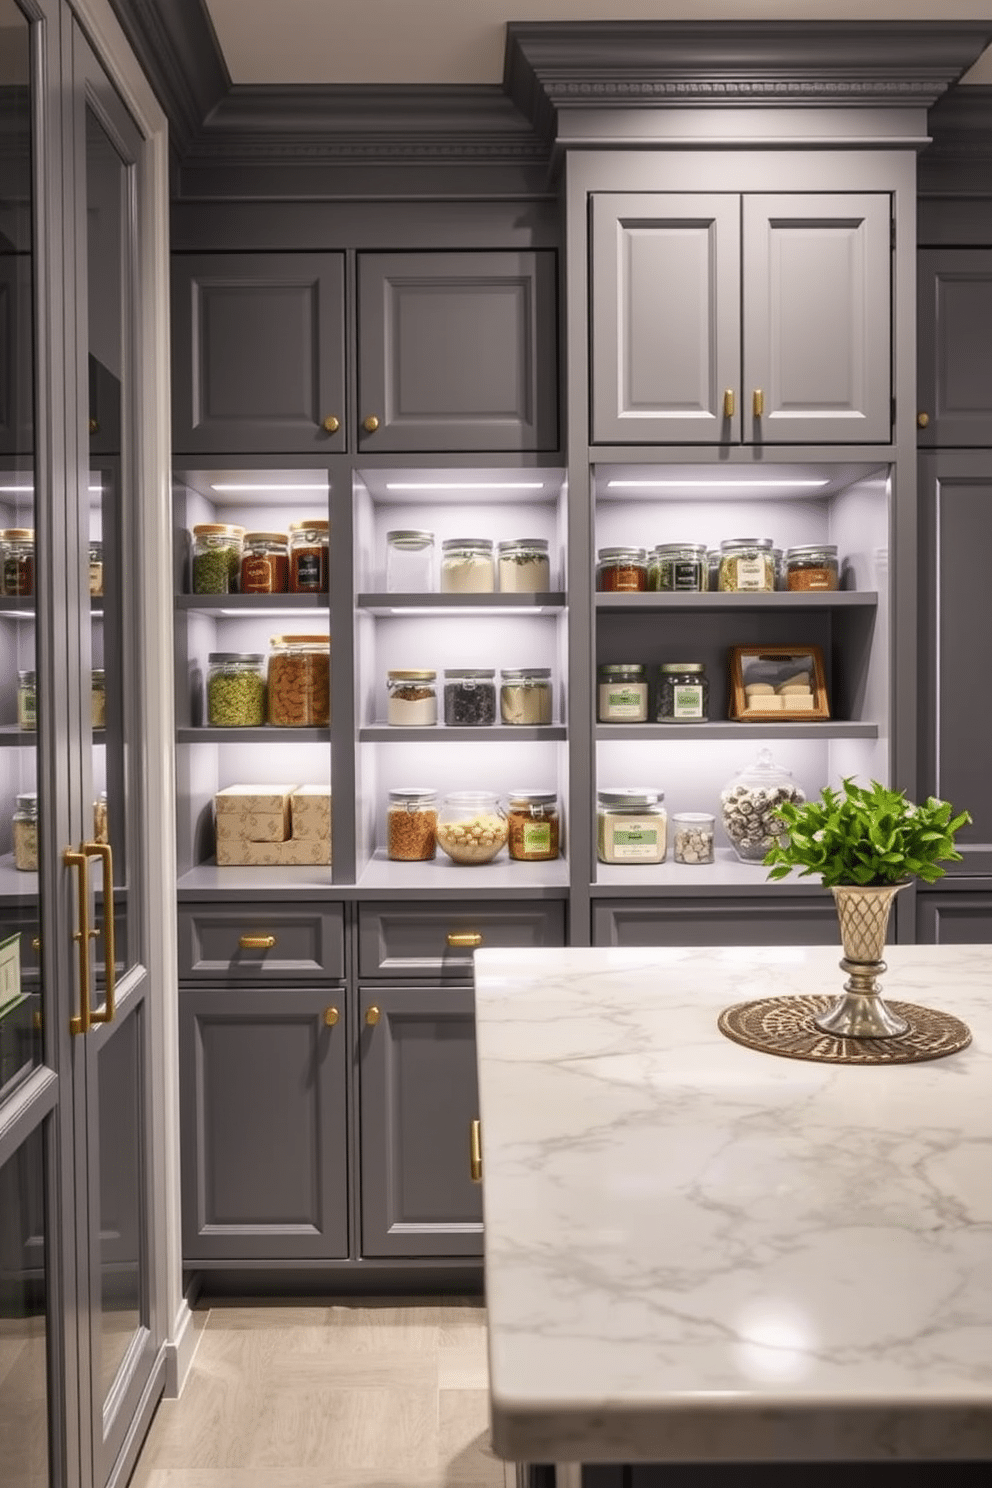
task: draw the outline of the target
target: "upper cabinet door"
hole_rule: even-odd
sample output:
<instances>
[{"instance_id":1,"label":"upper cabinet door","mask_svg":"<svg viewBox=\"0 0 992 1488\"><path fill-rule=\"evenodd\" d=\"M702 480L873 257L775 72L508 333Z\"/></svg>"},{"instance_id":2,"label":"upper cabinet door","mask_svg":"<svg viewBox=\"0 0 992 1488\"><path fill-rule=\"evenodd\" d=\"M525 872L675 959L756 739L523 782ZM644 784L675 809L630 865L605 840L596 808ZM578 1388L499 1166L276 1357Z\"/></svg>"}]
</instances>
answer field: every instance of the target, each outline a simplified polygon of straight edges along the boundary
<instances>
[{"instance_id":1,"label":"upper cabinet door","mask_svg":"<svg viewBox=\"0 0 992 1488\"><path fill-rule=\"evenodd\" d=\"M405 452L551 450L558 449L557 336L555 255L551 252L418 252L358 256L358 448L364 452Z\"/></svg>"},{"instance_id":2,"label":"upper cabinet door","mask_svg":"<svg viewBox=\"0 0 992 1488\"><path fill-rule=\"evenodd\" d=\"M891 438L891 311L890 304L891 210L889 196L881 194L745 196L743 200L743 436L745 443L888 443Z\"/></svg>"},{"instance_id":3,"label":"upper cabinet door","mask_svg":"<svg viewBox=\"0 0 992 1488\"><path fill-rule=\"evenodd\" d=\"M592 197L592 306L591 329L592 441L598 444L736 442L740 440L740 198L736 195L681 195L599 194Z\"/></svg>"},{"instance_id":4,"label":"upper cabinet door","mask_svg":"<svg viewBox=\"0 0 992 1488\"><path fill-rule=\"evenodd\" d=\"M342 254L250 253L242 254L177 254L172 258L173 446L178 452L293 452L321 454L345 450L344 262Z\"/></svg>"},{"instance_id":5,"label":"upper cabinet door","mask_svg":"<svg viewBox=\"0 0 992 1488\"><path fill-rule=\"evenodd\" d=\"M921 251L918 258L918 292L919 412L928 418L918 435L920 446L992 446L992 357L988 356L992 338L992 250L937 249Z\"/></svg>"}]
</instances>

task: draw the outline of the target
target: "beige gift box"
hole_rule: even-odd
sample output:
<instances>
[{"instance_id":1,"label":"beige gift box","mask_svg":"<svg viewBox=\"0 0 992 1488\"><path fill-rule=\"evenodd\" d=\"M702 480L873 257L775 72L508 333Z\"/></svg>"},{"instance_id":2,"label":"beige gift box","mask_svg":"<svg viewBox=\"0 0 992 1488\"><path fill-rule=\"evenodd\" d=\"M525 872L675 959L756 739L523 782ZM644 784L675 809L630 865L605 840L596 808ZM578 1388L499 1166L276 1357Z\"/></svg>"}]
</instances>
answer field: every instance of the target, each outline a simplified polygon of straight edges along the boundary
<instances>
[{"instance_id":1,"label":"beige gift box","mask_svg":"<svg viewBox=\"0 0 992 1488\"><path fill-rule=\"evenodd\" d=\"M331 848L330 839L288 840L281 842L257 842L224 840L217 838L217 866L247 866L328 865L331 861Z\"/></svg>"},{"instance_id":2,"label":"beige gift box","mask_svg":"<svg viewBox=\"0 0 992 1488\"><path fill-rule=\"evenodd\" d=\"M329 786L317 785L303 785L293 792L291 799L291 834L293 839L299 841L329 841L331 834L331 791Z\"/></svg>"},{"instance_id":3,"label":"beige gift box","mask_svg":"<svg viewBox=\"0 0 992 1488\"><path fill-rule=\"evenodd\" d=\"M217 792L215 796L217 842L282 843L291 836L291 794L298 788L294 785L256 786L234 785Z\"/></svg>"}]
</instances>

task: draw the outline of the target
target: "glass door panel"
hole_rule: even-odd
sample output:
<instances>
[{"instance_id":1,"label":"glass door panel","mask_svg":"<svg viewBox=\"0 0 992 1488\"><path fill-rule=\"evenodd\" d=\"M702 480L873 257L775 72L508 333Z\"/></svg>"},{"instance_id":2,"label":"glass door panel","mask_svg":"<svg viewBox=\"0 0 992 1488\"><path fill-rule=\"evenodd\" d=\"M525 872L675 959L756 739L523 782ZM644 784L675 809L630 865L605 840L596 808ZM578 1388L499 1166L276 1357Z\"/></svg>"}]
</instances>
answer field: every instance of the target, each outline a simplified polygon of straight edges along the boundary
<instances>
[{"instance_id":1,"label":"glass door panel","mask_svg":"<svg viewBox=\"0 0 992 1488\"><path fill-rule=\"evenodd\" d=\"M21 1488L49 1488L48 1347L43 1128L38 1127L0 1167L0 1457L4 1483Z\"/></svg>"}]
</instances>

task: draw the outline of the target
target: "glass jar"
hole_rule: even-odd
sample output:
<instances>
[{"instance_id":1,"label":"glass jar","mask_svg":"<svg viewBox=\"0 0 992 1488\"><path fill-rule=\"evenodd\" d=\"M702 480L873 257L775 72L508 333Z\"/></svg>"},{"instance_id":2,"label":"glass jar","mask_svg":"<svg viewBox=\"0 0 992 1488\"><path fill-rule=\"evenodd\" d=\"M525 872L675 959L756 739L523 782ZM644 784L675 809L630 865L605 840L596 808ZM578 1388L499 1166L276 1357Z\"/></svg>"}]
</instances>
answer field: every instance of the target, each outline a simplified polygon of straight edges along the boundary
<instances>
[{"instance_id":1,"label":"glass jar","mask_svg":"<svg viewBox=\"0 0 992 1488\"><path fill-rule=\"evenodd\" d=\"M708 578L707 552L705 546L688 544L661 544L653 549L648 560L648 590L664 592L699 592L706 590Z\"/></svg>"},{"instance_id":2,"label":"glass jar","mask_svg":"<svg viewBox=\"0 0 992 1488\"><path fill-rule=\"evenodd\" d=\"M519 539L511 541L501 541L498 545L498 575L500 592L513 593L532 593L547 592L550 588L550 564L547 539Z\"/></svg>"},{"instance_id":3,"label":"glass jar","mask_svg":"<svg viewBox=\"0 0 992 1488\"><path fill-rule=\"evenodd\" d=\"M435 538L433 532L418 530L394 530L386 533L386 588L388 592L419 593L431 592L434 587Z\"/></svg>"},{"instance_id":4,"label":"glass jar","mask_svg":"<svg viewBox=\"0 0 992 1488\"><path fill-rule=\"evenodd\" d=\"M519 861L549 861L559 858L560 836L560 822L557 804L557 796L554 791L516 790L508 794L508 849L510 858Z\"/></svg>"},{"instance_id":5,"label":"glass jar","mask_svg":"<svg viewBox=\"0 0 992 1488\"><path fill-rule=\"evenodd\" d=\"M91 597L103 597L103 543L99 540L91 540L89 544L89 555L88 559L89 575L89 593Z\"/></svg>"},{"instance_id":6,"label":"glass jar","mask_svg":"<svg viewBox=\"0 0 992 1488\"><path fill-rule=\"evenodd\" d=\"M2 592L5 597L20 597L34 595L34 529L10 528L0 532L0 551L2 555Z\"/></svg>"},{"instance_id":7,"label":"glass jar","mask_svg":"<svg viewBox=\"0 0 992 1488\"><path fill-rule=\"evenodd\" d=\"M614 864L656 864L664 861L667 849L667 811L663 804L664 793L653 789L636 787L632 788L612 788L599 791L597 797L597 851L600 862Z\"/></svg>"},{"instance_id":8,"label":"glass jar","mask_svg":"<svg viewBox=\"0 0 992 1488\"><path fill-rule=\"evenodd\" d=\"M23 730L34 730L37 726L36 674L34 670L19 670L18 675L17 706L17 717L18 727Z\"/></svg>"},{"instance_id":9,"label":"glass jar","mask_svg":"<svg viewBox=\"0 0 992 1488\"><path fill-rule=\"evenodd\" d=\"M501 669L500 704L501 719L504 724L518 726L543 726L551 724L553 707L551 673L549 668Z\"/></svg>"},{"instance_id":10,"label":"glass jar","mask_svg":"<svg viewBox=\"0 0 992 1488\"><path fill-rule=\"evenodd\" d=\"M289 557L289 593L327 593L329 588L329 521L322 519L308 519L289 524L288 535Z\"/></svg>"},{"instance_id":11,"label":"glass jar","mask_svg":"<svg viewBox=\"0 0 992 1488\"><path fill-rule=\"evenodd\" d=\"M38 871L38 804L36 792L27 792L16 795L16 807L12 819L14 864L16 869L23 871Z\"/></svg>"},{"instance_id":12,"label":"glass jar","mask_svg":"<svg viewBox=\"0 0 992 1488\"><path fill-rule=\"evenodd\" d=\"M442 541L442 550L440 584L441 592L450 593L490 593L495 591L494 545L491 539L453 538Z\"/></svg>"},{"instance_id":13,"label":"glass jar","mask_svg":"<svg viewBox=\"0 0 992 1488\"><path fill-rule=\"evenodd\" d=\"M286 533L268 532L250 532L245 535L240 566L240 589L242 593L288 593L289 577L288 539Z\"/></svg>"},{"instance_id":14,"label":"glass jar","mask_svg":"<svg viewBox=\"0 0 992 1488\"><path fill-rule=\"evenodd\" d=\"M491 862L506 844L508 837L508 822L495 793L484 791L460 791L445 795L437 821L437 843L451 860L458 865L476 865Z\"/></svg>"},{"instance_id":15,"label":"glass jar","mask_svg":"<svg viewBox=\"0 0 992 1488\"><path fill-rule=\"evenodd\" d=\"M268 669L267 710L269 724L280 727L324 727L330 723L330 639L325 635L287 635L272 637Z\"/></svg>"},{"instance_id":16,"label":"glass jar","mask_svg":"<svg viewBox=\"0 0 992 1488\"><path fill-rule=\"evenodd\" d=\"M722 541L720 547L719 591L726 592L774 591L775 586L775 565L772 539L741 538Z\"/></svg>"},{"instance_id":17,"label":"glass jar","mask_svg":"<svg viewBox=\"0 0 992 1488\"><path fill-rule=\"evenodd\" d=\"M105 844L109 842L108 795L107 791L102 791L93 806L94 833L94 840Z\"/></svg>"},{"instance_id":18,"label":"glass jar","mask_svg":"<svg viewBox=\"0 0 992 1488\"><path fill-rule=\"evenodd\" d=\"M104 729L106 725L106 692L105 671L101 669L94 669L91 674L91 725L93 729Z\"/></svg>"},{"instance_id":19,"label":"glass jar","mask_svg":"<svg viewBox=\"0 0 992 1488\"><path fill-rule=\"evenodd\" d=\"M389 789L386 819L387 855L391 861L430 861L436 857L437 793L433 788L422 787Z\"/></svg>"},{"instance_id":20,"label":"glass jar","mask_svg":"<svg viewBox=\"0 0 992 1488\"><path fill-rule=\"evenodd\" d=\"M212 727L261 727L266 722L266 686L264 668L265 656L259 653L210 653L208 657L207 698L207 724Z\"/></svg>"},{"instance_id":21,"label":"glass jar","mask_svg":"<svg viewBox=\"0 0 992 1488\"><path fill-rule=\"evenodd\" d=\"M601 722L607 723L620 722L627 723L646 722L648 715L648 687L645 677L645 667L641 664L604 664L599 667L597 719Z\"/></svg>"},{"instance_id":22,"label":"glass jar","mask_svg":"<svg viewBox=\"0 0 992 1488\"><path fill-rule=\"evenodd\" d=\"M660 723L705 722L708 718L709 685L704 664L699 662L674 662L660 665L655 710L655 720Z\"/></svg>"},{"instance_id":23,"label":"glass jar","mask_svg":"<svg viewBox=\"0 0 992 1488\"><path fill-rule=\"evenodd\" d=\"M707 589L711 592L719 591L719 585L721 554L719 548L707 550L707 562L708 578Z\"/></svg>"},{"instance_id":24,"label":"glass jar","mask_svg":"<svg viewBox=\"0 0 992 1488\"><path fill-rule=\"evenodd\" d=\"M799 804L806 800L805 795L789 771L776 764L770 751L766 748L760 751L754 763L740 771L722 790L720 795L722 823L738 857L743 862L761 864L768 850L777 842L784 842L788 836L787 830L774 814L778 807L787 802Z\"/></svg>"},{"instance_id":25,"label":"glass jar","mask_svg":"<svg viewBox=\"0 0 992 1488\"><path fill-rule=\"evenodd\" d=\"M445 669L444 674L444 723L450 727L469 727L494 725L496 717L495 669Z\"/></svg>"},{"instance_id":26,"label":"glass jar","mask_svg":"<svg viewBox=\"0 0 992 1488\"><path fill-rule=\"evenodd\" d=\"M643 547L617 547L599 549L596 574L596 589L602 592L622 592L645 591L648 585L647 554Z\"/></svg>"},{"instance_id":27,"label":"glass jar","mask_svg":"<svg viewBox=\"0 0 992 1488\"><path fill-rule=\"evenodd\" d=\"M193 529L192 586L194 594L223 594L236 592L240 571L242 547L245 529L234 524L198 524Z\"/></svg>"},{"instance_id":28,"label":"glass jar","mask_svg":"<svg viewBox=\"0 0 992 1488\"><path fill-rule=\"evenodd\" d=\"M836 591L839 587L839 568L837 546L832 544L818 544L787 548L785 555L785 585L789 591Z\"/></svg>"},{"instance_id":29,"label":"glass jar","mask_svg":"<svg viewBox=\"0 0 992 1488\"><path fill-rule=\"evenodd\" d=\"M714 862L714 816L708 813L692 812L674 813L672 819L673 857L676 863L691 864L706 864Z\"/></svg>"},{"instance_id":30,"label":"glass jar","mask_svg":"<svg viewBox=\"0 0 992 1488\"><path fill-rule=\"evenodd\" d=\"M436 671L430 670L394 669L387 672L387 722L390 726L407 727L420 727L437 725L437 704Z\"/></svg>"}]
</instances>

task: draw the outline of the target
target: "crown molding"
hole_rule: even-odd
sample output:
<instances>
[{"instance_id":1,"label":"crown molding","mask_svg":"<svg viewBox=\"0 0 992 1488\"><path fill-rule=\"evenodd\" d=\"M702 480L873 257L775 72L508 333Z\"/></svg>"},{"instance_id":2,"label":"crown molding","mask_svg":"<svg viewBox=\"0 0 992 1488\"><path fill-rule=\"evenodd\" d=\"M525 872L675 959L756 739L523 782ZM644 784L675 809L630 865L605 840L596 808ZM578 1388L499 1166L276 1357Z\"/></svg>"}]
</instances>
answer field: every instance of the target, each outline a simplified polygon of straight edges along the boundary
<instances>
[{"instance_id":1,"label":"crown molding","mask_svg":"<svg viewBox=\"0 0 992 1488\"><path fill-rule=\"evenodd\" d=\"M231 90L231 80L203 0L109 0L113 10L169 122L172 146L180 158L192 147L206 118Z\"/></svg>"},{"instance_id":2,"label":"crown molding","mask_svg":"<svg viewBox=\"0 0 992 1488\"><path fill-rule=\"evenodd\" d=\"M951 91L932 109L929 119L932 141L920 156L918 173L920 195L962 195L992 198L992 86L972 85Z\"/></svg>"}]
</instances>

